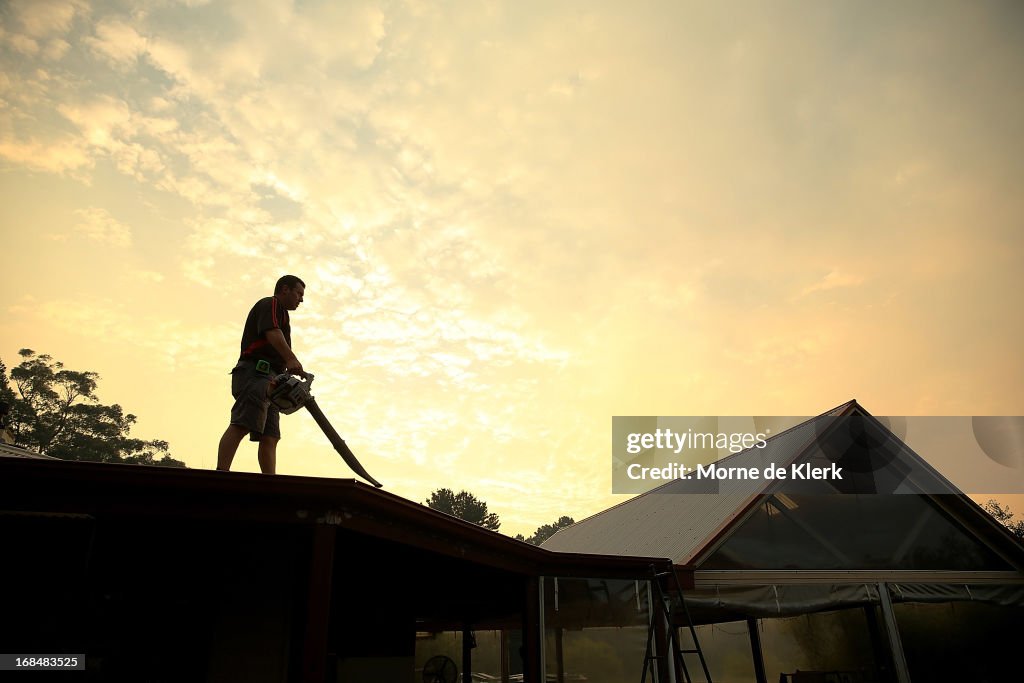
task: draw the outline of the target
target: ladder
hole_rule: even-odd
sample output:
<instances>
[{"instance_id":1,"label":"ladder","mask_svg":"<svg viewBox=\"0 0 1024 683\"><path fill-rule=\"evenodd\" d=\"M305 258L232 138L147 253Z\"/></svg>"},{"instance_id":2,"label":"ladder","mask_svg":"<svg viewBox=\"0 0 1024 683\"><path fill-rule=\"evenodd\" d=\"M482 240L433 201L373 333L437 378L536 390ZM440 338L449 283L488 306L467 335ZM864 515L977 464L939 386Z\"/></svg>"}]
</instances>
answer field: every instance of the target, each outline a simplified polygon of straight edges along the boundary
<instances>
[{"instance_id":1,"label":"ladder","mask_svg":"<svg viewBox=\"0 0 1024 683\"><path fill-rule=\"evenodd\" d=\"M656 677L656 662L663 659L668 665L670 680L675 680L671 673L671 661L675 663L674 670L684 677L675 683L695 683L685 662L686 655L697 655L706 683L712 683L712 679L687 607L674 563L669 560L667 570L659 572L655 565L651 564L651 589L649 597L652 607L651 622L649 626L641 683L646 683L649 669L652 673L652 682ZM673 617L678 612L673 609L674 595L681 606L694 647L685 649L680 645L679 626ZM654 655L655 635L660 620L667 635L665 639L669 652Z\"/></svg>"}]
</instances>

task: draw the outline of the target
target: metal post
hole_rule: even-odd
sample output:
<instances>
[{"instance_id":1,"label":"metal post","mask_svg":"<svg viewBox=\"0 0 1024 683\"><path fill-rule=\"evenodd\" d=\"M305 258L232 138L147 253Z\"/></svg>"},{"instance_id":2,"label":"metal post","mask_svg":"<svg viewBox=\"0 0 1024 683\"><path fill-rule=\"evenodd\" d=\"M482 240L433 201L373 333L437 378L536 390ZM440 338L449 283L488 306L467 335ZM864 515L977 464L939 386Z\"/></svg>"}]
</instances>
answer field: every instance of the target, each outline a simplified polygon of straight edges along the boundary
<instances>
[{"instance_id":1,"label":"metal post","mask_svg":"<svg viewBox=\"0 0 1024 683\"><path fill-rule=\"evenodd\" d=\"M542 598L537 595L543 591L538 590L539 579L531 577L527 580L526 591L526 603L524 613L522 635L523 669L524 683L542 683L544 679L542 674L541 659L538 646L543 644L537 632L538 627L542 628L542 614L537 613L541 606Z\"/></svg>"},{"instance_id":2,"label":"metal post","mask_svg":"<svg viewBox=\"0 0 1024 683\"><path fill-rule=\"evenodd\" d=\"M565 683L564 666L563 633L564 629L559 627L555 629L555 646L556 668L556 683Z\"/></svg>"},{"instance_id":3,"label":"metal post","mask_svg":"<svg viewBox=\"0 0 1024 683\"><path fill-rule=\"evenodd\" d=\"M675 655L669 634L670 626L667 621L663 608L654 613L655 625L655 653L665 653L656 660L657 680L675 683ZM659 592L658 599L663 602L665 598Z\"/></svg>"},{"instance_id":4,"label":"metal post","mask_svg":"<svg viewBox=\"0 0 1024 683\"><path fill-rule=\"evenodd\" d=\"M499 641L500 679L501 683L509 683L510 669L510 655L507 629L502 629L499 633Z\"/></svg>"},{"instance_id":5,"label":"metal post","mask_svg":"<svg viewBox=\"0 0 1024 683\"><path fill-rule=\"evenodd\" d=\"M747 617L747 627L750 640L756 680L757 683L767 683L762 647L758 627L758 622L756 618Z\"/></svg>"},{"instance_id":6,"label":"metal post","mask_svg":"<svg viewBox=\"0 0 1024 683\"><path fill-rule=\"evenodd\" d=\"M882 631L879 625L874 605L864 605L863 610L871 642L874 665L874 675L883 683L892 683L892 669L886 644L883 642Z\"/></svg>"},{"instance_id":7,"label":"metal post","mask_svg":"<svg viewBox=\"0 0 1024 683\"><path fill-rule=\"evenodd\" d=\"M883 619L898 683L911 683L909 672L891 600L886 582L879 582L878 589Z\"/></svg>"},{"instance_id":8,"label":"metal post","mask_svg":"<svg viewBox=\"0 0 1024 683\"><path fill-rule=\"evenodd\" d=\"M306 626L303 647L303 682L308 683L323 683L327 677L326 666L332 583L336 533L335 527L319 524L314 527L309 572L309 587L307 597Z\"/></svg>"},{"instance_id":9,"label":"metal post","mask_svg":"<svg viewBox=\"0 0 1024 683\"><path fill-rule=\"evenodd\" d=\"M538 683L545 683L547 674L546 669L546 636L545 613L545 585L544 576L538 578L538 599L539 621L539 674Z\"/></svg>"}]
</instances>

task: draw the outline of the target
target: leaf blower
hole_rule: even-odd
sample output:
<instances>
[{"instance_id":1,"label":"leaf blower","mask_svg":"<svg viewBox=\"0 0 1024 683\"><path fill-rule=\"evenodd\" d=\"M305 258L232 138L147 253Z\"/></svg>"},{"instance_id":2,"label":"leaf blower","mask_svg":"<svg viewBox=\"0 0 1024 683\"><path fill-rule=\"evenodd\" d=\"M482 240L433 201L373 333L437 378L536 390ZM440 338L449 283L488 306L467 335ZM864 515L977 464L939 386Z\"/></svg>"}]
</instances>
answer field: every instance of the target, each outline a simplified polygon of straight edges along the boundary
<instances>
[{"instance_id":1,"label":"leaf blower","mask_svg":"<svg viewBox=\"0 0 1024 683\"><path fill-rule=\"evenodd\" d=\"M383 486L369 474L330 423L309 391L314 378L313 373L304 373L304 380L294 375L280 374L274 380L275 386L269 397L272 403L284 414L291 414L303 407L307 409L323 432L348 466L357 474L378 488Z\"/></svg>"}]
</instances>

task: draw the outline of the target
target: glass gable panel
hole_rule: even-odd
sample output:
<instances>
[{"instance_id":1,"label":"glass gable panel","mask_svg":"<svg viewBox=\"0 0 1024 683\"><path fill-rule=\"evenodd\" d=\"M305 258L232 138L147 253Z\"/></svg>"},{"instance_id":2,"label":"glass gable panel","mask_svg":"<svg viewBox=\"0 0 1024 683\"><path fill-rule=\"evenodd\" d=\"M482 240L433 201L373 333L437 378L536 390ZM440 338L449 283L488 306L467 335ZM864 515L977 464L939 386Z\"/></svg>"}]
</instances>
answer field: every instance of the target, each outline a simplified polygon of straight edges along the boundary
<instances>
[{"instance_id":1,"label":"glass gable panel","mask_svg":"<svg viewBox=\"0 0 1024 683\"><path fill-rule=\"evenodd\" d=\"M875 570L880 569L982 571L1012 570L1011 566L920 495L823 495L777 494L766 499L708 559L700 564L701 569L783 570L788 569L826 570Z\"/></svg>"}]
</instances>

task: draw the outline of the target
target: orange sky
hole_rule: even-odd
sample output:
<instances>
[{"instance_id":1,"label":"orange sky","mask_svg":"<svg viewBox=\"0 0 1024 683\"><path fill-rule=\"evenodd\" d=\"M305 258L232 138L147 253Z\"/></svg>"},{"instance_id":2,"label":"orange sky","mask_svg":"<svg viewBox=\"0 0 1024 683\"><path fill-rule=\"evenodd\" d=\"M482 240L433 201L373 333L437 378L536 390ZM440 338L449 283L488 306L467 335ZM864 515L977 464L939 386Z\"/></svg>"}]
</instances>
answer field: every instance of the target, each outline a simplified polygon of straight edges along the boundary
<instances>
[{"instance_id":1,"label":"orange sky","mask_svg":"<svg viewBox=\"0 0 1024 683\"><path fill-rule=\"evenodd\" d=\"M1021 307L1024 137L1024 8L1017 2L771 3L467 2L171 2L10 1L0 9L0 204L5 258L0 358L12 366L22 346L101 374L100 397L138 414L137 436L170 440L174 457L209 469L230 408L228 377L247 309L286 271L307 281L306 303L293 317L295 350L317 379L319 402L371 473L398 494L421 501L436 487L469 488L501 516L504 532L526 534L566 513L579 519L622 499L610 494L611 415L811 415L856 397L874 415L1024 415ZM351 477L307 415L285 418L280 473ZM256 471L255 452L242 448L235 468Z\"/></svg>"}]
</instances>

